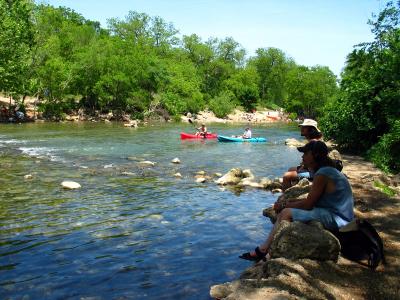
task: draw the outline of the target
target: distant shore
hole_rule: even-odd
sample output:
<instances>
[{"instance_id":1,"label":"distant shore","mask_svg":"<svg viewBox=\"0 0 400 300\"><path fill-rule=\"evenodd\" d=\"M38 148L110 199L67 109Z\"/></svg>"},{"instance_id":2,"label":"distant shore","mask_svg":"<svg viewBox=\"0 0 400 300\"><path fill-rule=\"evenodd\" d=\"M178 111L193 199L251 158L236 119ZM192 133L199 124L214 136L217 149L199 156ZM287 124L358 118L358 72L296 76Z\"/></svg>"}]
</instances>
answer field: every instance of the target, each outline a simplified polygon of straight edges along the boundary
<instances>
[{"instance_id":1,"label":"distant shore","mask_svg":"<svg viewBox=\"0 0 400 300\"><path fill-rule=\"evenodd\" d=\"M210 111L202 111L196 114L189 113L180 117L182 122L189 122L189 120L195 123L223 123L254 124L262 124L278 122L289 122L287 116L283 111L275 110L263 109L251 112L245 112L236 108L231 114L224 118L217 118L214 113ZM84 114L82 110L71 114L67 114L63 120L73 122L82 121L101 122L118 121L123 122L126 124L145 124L147 121L133 120L130 119L130 115L126 114L117 116L112 113L91 115ZM44 121L55 121L53 120L44 119L41 113L37 109L37 100L31 97L27 97L24 102L25 110L26 110L25 121L35 121L39 120ZM8 107L10 103L10 99L2 96L0 96L0 106ZM162 121L172 121L169 117L161 116L158 118ZM3 117L2 122L8 122L9 117ZM12 105L14 105L12 100Z\"/></svg>"}]
</instances>

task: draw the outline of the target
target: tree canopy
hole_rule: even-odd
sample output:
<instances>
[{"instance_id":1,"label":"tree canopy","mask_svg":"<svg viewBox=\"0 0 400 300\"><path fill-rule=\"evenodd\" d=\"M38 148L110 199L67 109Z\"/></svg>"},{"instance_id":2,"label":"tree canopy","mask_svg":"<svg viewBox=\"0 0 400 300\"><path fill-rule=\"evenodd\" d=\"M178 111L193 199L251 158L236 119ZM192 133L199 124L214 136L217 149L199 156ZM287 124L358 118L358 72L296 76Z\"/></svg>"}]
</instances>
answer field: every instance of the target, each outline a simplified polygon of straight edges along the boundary
<instances>
[{"instance_id":1,"label":"tree canopy","mask_svg":"<svg viewBox=\"0 0 400 300\"><path fill-rule=\"evenodd\" d=\"M326 135L337 140L344 148L360 153L368 153L369 157L383 169L400 171L400 71L400 30L399 26L400 2L394 4L390 2L386 7L375 19L370 21L375 38L373 42L360 44L348 55L346 65L342 75L342 79L339 92L336 97L327 103L322 121L322 127Z\"/></svg>"},{"instance_id":2,"label":"tree canopy","mask_svg":"<svg viewBox=\"0 0 400 300\"><path fill-rule=\"evenodd\" d=\"M39 96L41 109L47 117L62 118L63 113L80 108L94 114L98 111L116 111L130 113L135 117L145 116L158 109L166 110L171 116L189 112L195 113L207 108L224 117L238 105L250 112L258 106L282 107L293 110L298 114L316 115L320 105L305 103L318 101L322 105L331 94L318 92L322 90L332 91L335 87L334 80L319 80L312 84L305 80L295 83L293 72L300 76L300 72L313 73L305 67L299 66L279 48L259 48L255 57L247 57L244 48L231 37L220 39L211 37L204 41L195 34L179 37L177 28L159 17L153 17L131 10L124 19L111 18L106 29L101 27L99 22L88 20L78 13L66 7L55 7L43 4L36 5L30 0L13 1L1 0L0 63L0 91L14 96L35 95ZM313 101L307 98L313 94Z\"/></svg>"}]
</instances>

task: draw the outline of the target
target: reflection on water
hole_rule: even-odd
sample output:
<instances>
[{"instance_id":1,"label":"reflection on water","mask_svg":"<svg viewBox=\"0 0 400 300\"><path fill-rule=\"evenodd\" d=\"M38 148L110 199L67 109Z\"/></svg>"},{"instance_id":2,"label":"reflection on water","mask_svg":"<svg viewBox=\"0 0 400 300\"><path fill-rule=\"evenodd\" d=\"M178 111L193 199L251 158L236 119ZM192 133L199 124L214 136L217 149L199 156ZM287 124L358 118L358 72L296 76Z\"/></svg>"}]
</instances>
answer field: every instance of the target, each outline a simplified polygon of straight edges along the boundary
<instances>
[{"instance_id":1,"label":"reflection on water","mask_svg":"<svg viewBox=\"0 0 400 300\"><path fill-rule=\"evenodd\" d=\"M209 286L234 279L250 264L237 258L239 254L252 248L265 237L271 225L262 216L262 209L271 204L277 196L266 191L248 188L243 190L218 187L214 182L195 183L195 173L203 169L210 176L217 172L224 174L233 167L248 168L259 178L280 176L284 170L298 162L300 156L297 151L284 146L284 139L297 136L297 128L259 127L253 129L253 135L267 137L267 144L223 144L213 140L183 141L179 140L179 132L192 129L183 125L171 125L135 129L125 128L117 124L25 124L0 127L0 295L5 299L85 299L209 299ZM239 127L216 125L212 129L227 135L236 134L243 129ZM83 187L78 190L63 190L59 184L64 180L72 180L80 183ZM145 159L156 163L152 168L138 163ZM177 156L182 164L172 164L171 160ZM172 175L180 172L183 177L178 179Z\"/></svg>"}]
</instances>

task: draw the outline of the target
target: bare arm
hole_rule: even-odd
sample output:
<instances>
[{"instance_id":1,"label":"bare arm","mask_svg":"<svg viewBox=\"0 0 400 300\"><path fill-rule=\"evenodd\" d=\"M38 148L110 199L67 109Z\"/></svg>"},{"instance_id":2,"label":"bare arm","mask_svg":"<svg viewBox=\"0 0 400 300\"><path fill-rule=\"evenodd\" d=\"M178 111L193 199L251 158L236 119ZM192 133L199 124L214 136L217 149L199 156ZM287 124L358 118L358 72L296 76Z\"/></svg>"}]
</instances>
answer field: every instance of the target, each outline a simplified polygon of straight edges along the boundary
<instances>
[{"instance_id":1,"label":"bare arm","mask_svg":"<svg viewBox=\"0 0 400 300\"><path fill-rule=\"evenodd\" d=\"M315 206L315 204L325 191L328 182L328 178L323 175L319 175L314 177L313 183L310 191L306 199L295 200L295 199L287 201L283 205L278 203L274 206L275 211L279 211L286 207L289 208L297 208L301 209L310 210Z\"/></svg>"}]
</instances>

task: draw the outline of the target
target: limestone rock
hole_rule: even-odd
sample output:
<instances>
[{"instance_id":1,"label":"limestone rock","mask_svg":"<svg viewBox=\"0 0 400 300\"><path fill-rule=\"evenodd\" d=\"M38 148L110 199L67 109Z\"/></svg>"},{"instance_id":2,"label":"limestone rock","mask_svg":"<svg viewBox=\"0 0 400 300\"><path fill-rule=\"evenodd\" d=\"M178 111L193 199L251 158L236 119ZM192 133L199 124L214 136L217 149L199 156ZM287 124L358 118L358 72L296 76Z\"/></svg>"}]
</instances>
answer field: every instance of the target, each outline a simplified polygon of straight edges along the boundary
<instances>
[{"instance_id":1,"label":"limestone rock","mask_svg":"<svg viewBox=\"0 0 400 300\"><path fill-rule=\"evenodd\" d=\"M150 167L155 166L155 162L147 161L142 161L137 163L141 166L148 166Z\"/></svg>"},{"instance_id":2,"label":"limestone rock","mask_svg":"<svg viewBox=\"0 0 400 300\"><path fill-rule=\"evenodd\" d=\"M79 183L72 181L63 181L61 184L62 187L66 189L77 189L81 188L81 185Z\"/></svg>"},{"instance_id":3,"label":"limestone rock","mask_svg":"<svg viewBox=\"0 0 400 300\"><path fill-rule=\"evenodd\" d=\"M262 178L260 182L264 189L271 190L278 189L282 189L282 184L279 179L280 178L276 178L272 180L267 178Z\"/></svg>"},{"instance_id":4,"label":"limestone rock","mask_svg":"<svg viewBox=\"0 0 400 300\"><path fill-rule=\"evenodd\" d=\"M206 182L206 178L202 177L200 177L196 179L197 184L198 183L202 183Z\"/></svg>"},{"instance_id":5,"label":"limestone rock","mask_svg":"<svg viewBox=\"0 0 400 300\"><path fill-rule=\"evenodd\" d=\"M122 174L120 175L131 176L135 176L136 174L132 172L129 172L125 171L120 173Z\"/></svg>"},{"instance_id":6,"label":"limestone rock","mask_svg":"<svg viewBox=\"0 0 400 300\"><path fill-rule=\"evenodd\" d=\"M235 185L239 183L243 177L243 173L241 169L239 168L234 168L217 180L216 181L217 184L222 185Z\"/></svg>"},{"instance_id":7,"label":"limestone rock","mask_svg":"<svg viewBox=\"0 0 400 300\"><path fill-rule=\"evenodd\" d=\"M271 184L272 182L273 181L269 178L263 177L262 179L261 177L260 184L263 185L264 188Z\"/></svg>"},{"instance_id":8,"label":"limestone rock","mask_svg":"<svg viewBox=\"0 0 400 300\"><path fill-rule=\"evenodd\" d=\"M140 161L140 158L139 158L135 156L131 156L127 157L127 160L136 161Z\"/></svg>"},{"instance_id":9,"label":"limestone rock","mask_svg":"<svg viewBox=\"0 0 400 300\"><path fill-rule=\"evenodd\" d=\"M178 172L174 174L174 177L178 178L182 178L182 177L181 173Z\"/></svg>"},{"instance_id":10,"label":"limestone rock","mask_svg":"<svg viewBox=\"0 0 400 300\"><path fill-rule=\"evenodd\" d=\"M174 158L171 162L176 164L180 164L181 162L179 158Z\"/></svg>"},{"instance_id":11,"label":"limestone rock","mask_svg":"<svg viewBox=\"0 0 400 300\"><path fill-rule=\"evenodd\" d=\"M290 138L285 140L285 144L290 147L298 147L306 145L304 141L297 141L299 140L292 138Z\"/></svg>"},{"instance_id":12,"label":"limestone rock","mask_svg":"<svg viewBox=\"0 0 400 300\"><path fill-rule=\"evenodd\" d=\"M283 300L289 300L302 299L291 294L288 292L283 290L279 287L275 287L270 284L266 279L256 280L251 278L249 279L235 280L235 281L217 285L211 286L210 292L210 296L215 299L238 300Z\"/></svg>"},{"instance_id":13,"label":"limestone rock","mask_svg":"<svg viewBox=\"0 0 400 300\"><path fill-rule=\"evenodd\" d=\"M325 260L330 260L337 261L340 250L340 244L336 237L328 231L323 229L318 225L317 226L313 224L309 225L301 222L292 222L282 221L278 226L271 247L271 258L283 257L291 259L300 259L305 258L324 261Z\"/></svg>"},{"instance_id":14,"label":"limestone rock","mask_svg":"<svg viewBox=\"0 0 400 300\"><path fill-rule=\"evenodd\" d=\"M26 174L28 175L24 175L24 179L32 179L33 177L33 175L31 174Z\"/></svg>"},{"instance_id":15,"label":"limestone rock","mask_svg":"<svg viewBox=\"0 0 400 300\"><path fill-rule=\"evenodd\" d=\"M263 216L264 216L270 219L271 223L273 223L273 225L276 221L277 215L272 206L271 207L265 208L263 211Z\"/></svg>"},{"instance_id":16,"label":"limestone rock","mask_svg":"<svg viewBox=\"0 0 400 300\"><path fill-rule=\"evenodd\" d=\"M311 188L311 186L308 180L306 179L302 179L299 183L285 190L283 194L278 198L278 202L279 201L290 199L302 199L306 198Z\"/></svg>"},{"instance_id":17,"label":"limestone rock","mask_svg":"<svg viewBox=\"0 0 400 300\"><path fill-rule=\"evenodd\" d=\"M254 174L252 173L250 169L246 169L244 170L243 171L242 176L247 179L252 180L255 178Z\"/></svg>"},{"instance_id":18,"label":"limestone rock","mask_svg":"<svg viewBox=\"0 0 400 300\"><path fill-rule=\"evenodd\" d=\"M239 187L250 186L250 187L259 188L264 188L262 187L264 186L259 183L252 180L254 179L250 178L245 178L241 180L238 184Z\"/></svg>"},{"instance_id":19,"label":"limestone rock","mask_svg":"<svg viewBox=\"0 0 400 300\"><path fill-rule=\"evenodd\" d=\"M124 122L124 127L130 127L137 128L138 126L138 121L136 120L130 120L129 122L125 123Z\"/></svg>"}]
</instances>

